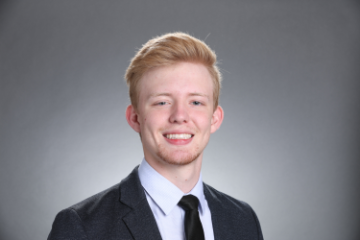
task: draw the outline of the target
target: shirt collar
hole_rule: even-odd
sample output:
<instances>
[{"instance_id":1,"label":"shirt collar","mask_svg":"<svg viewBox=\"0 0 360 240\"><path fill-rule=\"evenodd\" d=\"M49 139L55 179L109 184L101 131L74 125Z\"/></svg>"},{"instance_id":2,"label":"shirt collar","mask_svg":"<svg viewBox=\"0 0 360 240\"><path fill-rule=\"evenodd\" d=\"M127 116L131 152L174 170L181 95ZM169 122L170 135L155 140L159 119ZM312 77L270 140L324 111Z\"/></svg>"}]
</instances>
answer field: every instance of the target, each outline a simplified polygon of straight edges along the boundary
<instances>
[{"instance_id":1,"label":"shirt collar","mask_svg":"<svg viewBox=\"0 0 360 240\"><path fill-rule=\"evenodd\" d=\"M199 205L200 213L202 213L205 202L205 198L203 190L202 177L201 172L198 181L195 186L188 194L184 194L181 190L150 166L144 158L140 165L138 170L140 181L142 185L145 190L155 202L164 213L167 216L178 203L184 195L191 194L195 196L199 199Z\"/></svg>"}]
</instances>

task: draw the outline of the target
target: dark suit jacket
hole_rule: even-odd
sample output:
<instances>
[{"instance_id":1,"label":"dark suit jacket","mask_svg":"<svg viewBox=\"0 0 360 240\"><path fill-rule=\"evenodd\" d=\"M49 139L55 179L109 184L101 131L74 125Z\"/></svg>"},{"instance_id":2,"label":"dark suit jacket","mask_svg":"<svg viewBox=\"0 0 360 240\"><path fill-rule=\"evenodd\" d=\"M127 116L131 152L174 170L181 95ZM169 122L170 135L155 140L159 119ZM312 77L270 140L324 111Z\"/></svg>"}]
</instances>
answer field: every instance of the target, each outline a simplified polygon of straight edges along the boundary
<instances>
[{"instance_id":1,"label":"dark suit jacket","mask_svg":"<svg viewBox=\"0 0 360 240\"><path fill-rule=\"evenodd\" d=\"M136 167L129 176L116 185L81 202L58 213L53 224L48 240L108 240L128 240L132 239L139 240L160 240L161 236L157 226L156 221L149 206L142 186L138 176L138 168ZM204 193L210 209L214 233L215 240L263 240L263 238L259 222L252 208L247 204L222 193L209 186L204 183Z\"/></svg>"}]
</instances>

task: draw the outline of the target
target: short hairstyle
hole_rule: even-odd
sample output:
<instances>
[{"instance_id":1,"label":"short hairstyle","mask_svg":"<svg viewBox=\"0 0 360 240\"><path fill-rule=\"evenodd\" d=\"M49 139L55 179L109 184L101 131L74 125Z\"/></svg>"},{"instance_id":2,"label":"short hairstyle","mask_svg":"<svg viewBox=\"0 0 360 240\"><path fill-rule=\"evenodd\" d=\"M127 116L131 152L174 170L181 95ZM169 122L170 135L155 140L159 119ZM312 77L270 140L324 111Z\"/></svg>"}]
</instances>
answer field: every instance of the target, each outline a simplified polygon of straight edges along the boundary
<instances>
[{"instance_id":1,"label":"short hairstyle","mask_svg":"<svg viewBox=\"0 0 360 240\"><path fill-rule=\"evenodd\" d=\"M137 109L139 96L138 87L140 81L143 75L149 70L156 67L172 65L178 62L191 62L203 64L208 70L212 78L214 87L213 91L214 111L218 105L221 83L221 75L216 63L216 54L202 41L187 34L180 32L173 33L170 33L151 39L146 43L142 47L136 54L132 60L126 72L125 77L127 84L129 87L129 94L131 102L135 109Z\"/></svg>"}]
</instances>

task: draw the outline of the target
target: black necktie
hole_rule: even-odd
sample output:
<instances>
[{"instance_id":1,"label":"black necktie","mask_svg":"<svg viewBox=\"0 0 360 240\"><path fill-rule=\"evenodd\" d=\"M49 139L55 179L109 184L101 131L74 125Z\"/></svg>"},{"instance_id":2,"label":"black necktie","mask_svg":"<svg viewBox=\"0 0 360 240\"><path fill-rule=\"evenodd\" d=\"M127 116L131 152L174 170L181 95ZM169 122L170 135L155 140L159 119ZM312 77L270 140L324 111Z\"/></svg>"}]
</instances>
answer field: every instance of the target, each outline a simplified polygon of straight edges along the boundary
<instances>
[{"instance_id":1,"label":"black necktie","mask_svg":"<svg viewBox=\"0 0 360 240\"><path fill-rule=\"evenodd\" d=\"M185 210L185 229L186 239L189 240L205 240L204 233L200 219L198 209L199 201L197 197L192 195L185 195L187 196L183 196L178 205Z\"/></svg>"}]
</instances>

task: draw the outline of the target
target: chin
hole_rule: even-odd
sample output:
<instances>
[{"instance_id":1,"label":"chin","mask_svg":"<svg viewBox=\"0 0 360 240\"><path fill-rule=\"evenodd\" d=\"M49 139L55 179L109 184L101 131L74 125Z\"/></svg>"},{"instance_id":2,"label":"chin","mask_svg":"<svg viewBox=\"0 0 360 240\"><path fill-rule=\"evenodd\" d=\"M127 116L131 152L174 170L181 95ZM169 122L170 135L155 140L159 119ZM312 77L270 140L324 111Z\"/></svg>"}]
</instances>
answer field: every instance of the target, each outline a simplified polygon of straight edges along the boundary
<instances>
[{"instance_id":1,"label":"chin","mask_svg":"<svg viewBox=\"0 0 360 240\"><path fill-rule=\"evenodd\" d=\"M167 149L166 150L164 146L159 146L159 150L157 154L157 156L165 162L169 164L176 165L186 165L191 163L197 159L200 155L201 152L193 151L195 152L179 150L175 151L170 151L172 150Z\"/></svg>"}]
</instances>

